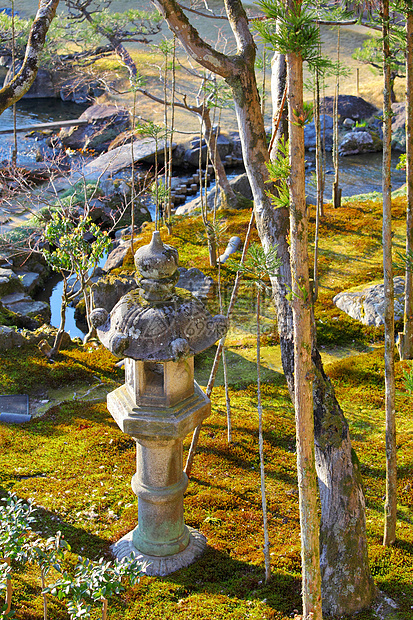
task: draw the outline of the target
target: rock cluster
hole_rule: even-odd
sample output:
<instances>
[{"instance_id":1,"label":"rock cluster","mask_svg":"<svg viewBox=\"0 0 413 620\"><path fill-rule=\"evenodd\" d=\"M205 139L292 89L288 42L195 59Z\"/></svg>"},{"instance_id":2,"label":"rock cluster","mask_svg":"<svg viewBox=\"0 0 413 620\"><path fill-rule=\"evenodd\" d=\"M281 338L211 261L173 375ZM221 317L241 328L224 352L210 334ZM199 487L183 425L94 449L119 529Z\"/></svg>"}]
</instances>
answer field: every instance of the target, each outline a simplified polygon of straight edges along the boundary
<instances>
[{"instance_id":1,"label":"rock cluster","mask_svg":"<svg viewBox=\"0 0 413 620\"><path fill-rule=\"evenodd\" d=\"M15 259L16 263L14 266L13 257L2 255L0 259L0 322L6 325L0 325L0 349L21 345L27 338L28 330L35 330L44 324L50 322L50 306L46 302L34 300L33 296L43 285L49 271L43 263L35 258L28 258L23 265ZM22 329L26 333L26 337L22 335Z\"/></svg>"}]
</instances>

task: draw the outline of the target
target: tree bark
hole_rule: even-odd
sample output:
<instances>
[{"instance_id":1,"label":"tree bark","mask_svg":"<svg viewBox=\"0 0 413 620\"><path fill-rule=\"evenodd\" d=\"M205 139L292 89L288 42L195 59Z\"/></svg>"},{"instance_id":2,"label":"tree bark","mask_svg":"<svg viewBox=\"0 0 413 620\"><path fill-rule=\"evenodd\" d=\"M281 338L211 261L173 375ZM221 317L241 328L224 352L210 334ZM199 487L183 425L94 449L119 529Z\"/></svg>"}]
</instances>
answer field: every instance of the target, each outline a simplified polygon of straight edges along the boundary
<instances>
[{"instance_id":1,"label":"tree bark","mask_svg":"<svg viewBox=\"0 0 413 620\"><path fill-rule=\"evenodd\" d=\"M44 45L47 32L51 22L55 15L59 0L39 0L39 7L30 31L24 59L21 68L11 81L0 90L0 114L6 109L22 98L30 88L36 77L39 66L39 57Z\"/></svg>"},{"instance_id":2,"label":"tree bark","mask_svg":"<svg viewBox=\"0 0 413 620\"><path fill-rule=\"evenodd\" d=\"M348 424L335 396L333 386L324 372L320 355L313 340L313 349L312 356L315 374L313 395L314 401L314 412L316 465L321 503L320 558L322 585L323 611L326 615L337 616L356 613L362 609L371 605L376 594L376 589L369 568L365 516L365 502L358 459L351 446Z\"/></svg>"},{"instance_id":3,"label":"tree bark","mask_svg":"<svg viewBox=\"0 0 413 620\"><path fill-rule=\"evenodd\" d=\"M288 136L288 120L286 110L281 109L284 105L284 89L286 82L286 77L287 71L286 66L285 55L275 52L271 62L271 87L273 119L272 120L272 136L270 152L270 159L272 160L276 157L278 150L278 141L284 136Z\"/></svg>"},{"instance_id":4,"label":"tree bark","mask_svg":"<svg viewBox=\"0 0 413 620\"><path fill-rule=\"evenodd\" d=\"M407 196L406 231L406 258L413 253L413 11L408 11L406 17L406 174ZM406 261L405 282L404 325L404 332L399 334L400 338L400 356L402 360L408 360L413 359L413 280L412 265Z\"/></svg>"},{"instance_id":5,"label":"tree bark","mask_svg":"<svg viewBox=\"0 0 413 620\"><path fill-rule=\"evenodd\" d=\"M383 228L382 232L383 248L384 292L385 360L385 400L386 422L386 481L385 524L383 542L386 546L394 543L396 536L397 504L397 472L396 449L395 396L394 361L394 291L392 253L391 209L391 83L389 31L389 0L383 0L382 4L383 64L384 83L383 100Z\"/></svg>"},{"instance_id":6,"label":"tree bark","mask_svg":"<svg viewBox=\"0 0 413 620\"><path fill-rule=\"evenodd\" d=\"M187 52L203 66L224 77L232 90L243 151L244 162L253 193L257 227L264 250L277 245L277 253L281 261L279 278L272 278L273 297L276 311L283 367L290 393L294 396L294 355L292 311L286 296L291 285L290 254L287 239L289 228L288 209L274 209L267 193L270 189L266 164L269 158L254 69L255 45L248 27L248 20L239 0L226 0L225 4L231 27L236 33L238 50L236 55L226 56L215 51L203 41L174 0L152 0L167 21L170 28L180 39ZM318 351L313 347L313 362L318 364L314 380L314 413L317 473L321 481L320 488L321 503L328 507L322 513L321 531L327 534L322 537L321 570L327 577L332 571L337 578L335 590L326 579L322 582L323 612L328 615L333 608L337 615L347 614L351 591L358 591L360 596L354 597L354 612L369 607L376 593L365 554L354 556L354 548L366 549L365 515L364 498L358 470L353 460L347 426L331 385L324 373ZM326 518L331 514L340 515L343 524L338 532L334 532L334 523ZM339 544L342 567L334 555ZM343 430L338 436L332 433L338 426ZM348 463L348 471L342 471L341 462Z\"/></svg>"},{"instance_id":7,"label":"tree bark","mask_svg":"<svg viewBox=\"0 0 413 620\"><path fill-rule=\"evenodd\" d=\"M314 446L313 387L311 316L311 294L309 280L308 251L308 220L305 193L304 128L297 118L303 113L303 63L300 55L289 53L286 58L287 64L288 103L289 117L289 145L290 175L289 183L290 199L290 219L293 323L294 327L294 397L297 445L297 462L301 541L303 619L322 620L319 532L319 522L317 510L317 488ZM300 13L301 0L290 0L290 9L295 12Z\"/></svg>"}]
</instances>

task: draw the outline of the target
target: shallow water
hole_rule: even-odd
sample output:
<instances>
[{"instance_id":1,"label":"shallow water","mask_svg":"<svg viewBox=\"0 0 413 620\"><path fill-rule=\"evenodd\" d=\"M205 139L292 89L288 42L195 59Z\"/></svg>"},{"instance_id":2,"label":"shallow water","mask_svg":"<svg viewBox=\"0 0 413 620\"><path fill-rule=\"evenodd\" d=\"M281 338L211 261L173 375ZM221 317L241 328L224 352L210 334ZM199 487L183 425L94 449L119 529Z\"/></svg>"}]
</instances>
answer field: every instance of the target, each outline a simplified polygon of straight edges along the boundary
<instances>
[{"instance_id":1,"label":"shallow water","mask_svg":"<svg viewBox=\"0 0 413 620\"><path fill-rule=\"evenodd\" d=\"M366 193L382 191L382 152L343 157L339 157L339 185L342 189L342 196L345 197ZM316 195L313 179L313 174L315 171L315 154L306 151L305 159L308 165L306 176L306 189L307 195L312 197ZM396 170L396 166L399 160L399 153L394 152L392 155L391 173L393 190L397 189L406 182L406 171ZM326 170L326 182L324 196L324 201L329 203L332 199L332 187L334 179L334 171L332 161L331 153L327 153Z\"/></svg>"},{"instance_id":2,"label":"shallow water","mask_svg":"<svg viewBox=\"0 0 413 620\"><path fill-rule=\"evenodd\" d=\"M22 127L42 123L78 118L87 107L70 102L66 102L56 99L30 99L19 101L16 105L16 127ZM33 138L26 138L24 133L17 133L17 145L18 149L17 164L23 166L36 160L36 154L39 144L37 140ZM0 163L4 161L10 161L12 151L14 143L13 135L8 134L4 135L0 135ZM13 128L13 113L12 108L7 108L0 116L0 130L10 129Z\"/></svg>"}]
</instances>

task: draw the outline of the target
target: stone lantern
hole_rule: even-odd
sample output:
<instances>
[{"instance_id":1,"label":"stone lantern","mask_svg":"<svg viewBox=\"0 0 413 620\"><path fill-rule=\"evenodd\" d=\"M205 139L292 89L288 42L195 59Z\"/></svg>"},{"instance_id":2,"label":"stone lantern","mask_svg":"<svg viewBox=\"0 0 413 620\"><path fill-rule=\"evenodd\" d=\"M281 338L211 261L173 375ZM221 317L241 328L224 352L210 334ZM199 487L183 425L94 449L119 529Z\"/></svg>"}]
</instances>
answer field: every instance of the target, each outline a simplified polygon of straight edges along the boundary
<instances>
[{"instance_id":1,"label":"stone lantern","mask_svg":"<svg viewBox=\"0 0 413 620\"><path fill-rule=\"evenodd\" d=\"M125 384L109 394L107 400L108 408L121 430L134 438L137 446L137 470L132 479L132 489L138 497L138 526L113 546L113 552L117 558L133 555L142 563L142 569L149 575L166 575L193 562L203 551L206 545L205 536L185 525L183 513L183 495L189 481L183 470L183 439L210 414L210 401L194 380L194 355L206 349L223 336L227 329L227 319L220 315L212 317L198 300L186 291L174 288L179 278L177 250L162 244L159 232L154 232L150 244L139 248L135 255L138 288L122 297L109 315L105 309L95 309L92 314L92 321L104 346L117 356L125 358Z\"/></svg>"}]
</instances>

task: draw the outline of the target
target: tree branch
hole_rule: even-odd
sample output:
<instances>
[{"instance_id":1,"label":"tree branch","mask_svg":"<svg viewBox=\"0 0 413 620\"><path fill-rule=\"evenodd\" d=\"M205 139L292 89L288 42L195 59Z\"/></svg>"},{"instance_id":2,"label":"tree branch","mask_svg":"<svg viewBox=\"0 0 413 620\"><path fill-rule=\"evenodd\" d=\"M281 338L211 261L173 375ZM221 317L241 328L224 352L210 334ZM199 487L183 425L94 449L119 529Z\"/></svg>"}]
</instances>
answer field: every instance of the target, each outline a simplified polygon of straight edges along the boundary
<instances>
[{"instance_id":1,"label":"tree branch","mask_svg":"<svg viewBox=\"0 0 413 620\"><path fill-rule=\"evenodd\" d=\"M231 76L236 70L235 64L231 58L216 50L202 39L197 31L190 23L183 11L175 0L151 0L154 5L158 10L167 22L170 29L179 39L187 52L191 56L202 66L219 75L225 79Z\"/></svg>"},{"instance_id":2,"label":"tree branch","mask_svg":"<svg viewBox=\"0 0 413 620\"><path fill-rule=\"evenodd\" d=\"M254 63L256 46L251 32L248 25L248 17L240 0L224 0L226 10L231 28L237 43L238 53L242 55L246 61L248 57Z\"/></svg>"},{"instance_id":3,"label":"tree branch","mask_svg":"<svg viewBox=\"0 0 413 620\"><path fill-rule=\"evenodd\" d=\"M23 97L23 96L30 88L35 79L39 67L38 63L40 53L43 48L47 32L51 22L55 15L59 0L39 0L39 7L31 28L29 36L24 59L21 68L13 79L5 86L0 91L0 114L6 109Z\"/></svg>"}]
</instances>

